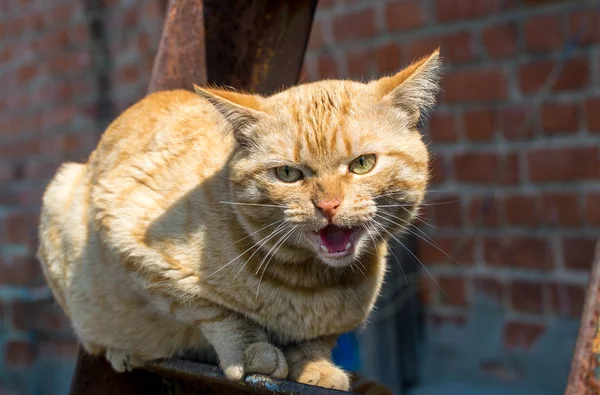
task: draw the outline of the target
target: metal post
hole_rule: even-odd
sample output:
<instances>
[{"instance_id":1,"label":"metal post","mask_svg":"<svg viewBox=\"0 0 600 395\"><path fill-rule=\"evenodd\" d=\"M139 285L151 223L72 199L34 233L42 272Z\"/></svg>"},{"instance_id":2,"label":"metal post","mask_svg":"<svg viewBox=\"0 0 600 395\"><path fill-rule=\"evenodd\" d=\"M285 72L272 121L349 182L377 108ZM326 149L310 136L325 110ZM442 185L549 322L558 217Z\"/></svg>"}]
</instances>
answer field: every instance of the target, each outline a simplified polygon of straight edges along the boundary
<instances>
[{"instance_id":1,"label":"metal post","mask_svg":"<svg viewBox=\"0 0 600 395\"><path fill-rule=\"evenodd\" d=\"M565 394L568 395L585 395L600 394L600 323L599 319L600 315L600 240L597 245L592 271L589 282L583 314L581 319L579 333L572 362L571 369Z\"/></svg>"}]
</instances>

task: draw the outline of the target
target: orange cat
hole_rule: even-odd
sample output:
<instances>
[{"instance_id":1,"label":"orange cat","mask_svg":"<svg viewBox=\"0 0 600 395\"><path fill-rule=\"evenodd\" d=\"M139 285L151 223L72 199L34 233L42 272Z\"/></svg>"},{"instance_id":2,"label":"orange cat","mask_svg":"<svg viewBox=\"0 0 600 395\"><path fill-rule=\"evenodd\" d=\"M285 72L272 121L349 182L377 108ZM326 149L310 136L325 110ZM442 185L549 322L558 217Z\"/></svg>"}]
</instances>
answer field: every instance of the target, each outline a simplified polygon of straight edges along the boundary
<instances>
[{"instance_id":1,"label":"orange cat","mask_svg":"<svg viewBox=\"0 0 600 395\"><path fill-rule=\"evenodd\" d=\"M348 374L331 363L330 354L337 335L361 326L371 311L384 276L388 238L405 229L416 214L428 183L428 153L416 126L423 113L434 105L441 71L438 51L393 76L366 83L330 80L297 86L269 97L197 87L197 94L182 90L153 93L129 109L111 124L86 164L65 163L45 191L41 216L39 256L48 282L88 353L103 353L117 371L128 370L152 359L176 356L188 349L215 355L228 378L237 380L250 371L346 391L349 386Z\"/></svg>"}]
</instances>

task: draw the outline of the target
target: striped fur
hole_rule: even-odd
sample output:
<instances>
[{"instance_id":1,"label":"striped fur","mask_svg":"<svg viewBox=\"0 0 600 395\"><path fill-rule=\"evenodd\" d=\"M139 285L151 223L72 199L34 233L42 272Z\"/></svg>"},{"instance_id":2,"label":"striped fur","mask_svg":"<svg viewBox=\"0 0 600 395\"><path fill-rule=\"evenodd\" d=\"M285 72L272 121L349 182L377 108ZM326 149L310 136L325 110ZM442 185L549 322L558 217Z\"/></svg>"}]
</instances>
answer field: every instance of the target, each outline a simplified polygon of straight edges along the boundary
<instances>
[{"instance_id":1,"label":"striped fur","mask_svg":"<svg viewBox=\"0 0 600 395\"><path fill-rule=\"evenodd\" d=\"M111 124L86 164L63 164L45 192L41 217L39 256L47 281L86 349L92 353L104 353L116 370L130 369L148 360L174 356L192 350L217 357L228 378L237 379L252 371L333 388L348 389L348 375L331 363L330 352L337 335L359 327L369 315L383 280L389 235L400 232L412 221L424 196L428 178L428 153L416 128L419 117L433 105L439 79L440 61L437 52L395 75L365 84L351 81L324 81L295 87L267 97L197 87L198 94L182 91L155 92L130 108ZM323 258L308 237L328 224L313 202L334 197L341 201L332 225L367 229L356 241L356 250L344 259ZM371 173L360 175L349 172L349 163L363 154L376 154L377 162ZM302 170L306 176L301 182L283 183L274 176L273 168L287 164Z\"/></svg>"}]
</instances>

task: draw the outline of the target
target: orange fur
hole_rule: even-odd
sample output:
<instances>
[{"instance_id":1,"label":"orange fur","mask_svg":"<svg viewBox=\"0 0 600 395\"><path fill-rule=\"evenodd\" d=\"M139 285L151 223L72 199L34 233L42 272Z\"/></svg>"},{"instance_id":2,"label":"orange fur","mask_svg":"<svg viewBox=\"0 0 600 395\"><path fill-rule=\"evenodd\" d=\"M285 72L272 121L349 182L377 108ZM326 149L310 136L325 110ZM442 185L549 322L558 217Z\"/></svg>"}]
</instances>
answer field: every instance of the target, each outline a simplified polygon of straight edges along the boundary
<instances>
[{"instance_id":1,"label":"orange fur","mask_svg":"<svg viewBox=\"0 0 600 395\"><path fill-rule=\"evenodd\" d=\"M176 356L189 349L215 356L229 378L236 379L251 371L334 388L349 389L348 375L330 362L330 351L336 336L360 326L371 312L384 275L388 238L407 228L422 201L428 179L428 153L414 122L434 103L441 64L437 52L396 75L366 84L349 81L325 81L297 86L268 97L196 87L198 94L185 91L155 92L130 108L111 124L86 164L65 163L45 191L41 218L39 258L50 286L88 352L104 352L116 370L130 369L152 359ZM365 154L375 158L363 175L349 171ZM351 235L344 249L321 243L335 243L335 234ZM320 210L319 202L337 202L327 218ZM279 174L301 175L301 179L283 182Z\"/></svg>"}]
</instances>

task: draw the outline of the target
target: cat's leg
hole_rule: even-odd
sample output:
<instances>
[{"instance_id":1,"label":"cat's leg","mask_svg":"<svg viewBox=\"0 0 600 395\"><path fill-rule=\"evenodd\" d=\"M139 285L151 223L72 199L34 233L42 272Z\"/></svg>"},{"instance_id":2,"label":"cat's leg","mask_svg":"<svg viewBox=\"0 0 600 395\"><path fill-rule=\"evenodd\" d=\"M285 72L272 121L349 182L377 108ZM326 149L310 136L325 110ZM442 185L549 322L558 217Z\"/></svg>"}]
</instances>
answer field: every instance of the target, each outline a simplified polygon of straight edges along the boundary
<instances>
[{"instance_id":1,"label":"cat's leg","mask_svg":"<svg viewBox=\"0 0 600 395\"><path fill-rule=\"evenodd\" d=\"M106 358L109 362L115 371L120 372L130 371L137 367L143 366L143 361L135 356L125 351L119 349L111 348L107 348L105 354Z\"/></svg>"},{"instance_id":2,"label":"cat's leg","mask_svg":"<svg viewBox=\"0 0 600 395\"><path fill-rule=\"evenodd\" d=\"M307 341L300 344L290 346L284 350L289 368L289 379L302 383L347 391L349 390L349 375L343 370L335 365L331 360L331 351L335 343L336 337L330 337L322 339Z\"/></svg>"},{"instance_id":3,"label":"cat's leg","mask_svg":"<svg viewBox=\"0 0 600 395\"><path fill-rule=\"evenodd\" d=\"M233 380L239 380L247 373L256 373L268 375L277 378L286 378L288 373L286 360L281 350L269 343L265 331L257 325L233 312L223 309L218 309L218 314L213 307L208 315L200 310L193 321L199 328L206 339L215 350L221 367L227 377ZM185 315L189 319L191 314L187 311ZM176 314L181 318L182 314Z\"/></svg>"}]
</instances>

